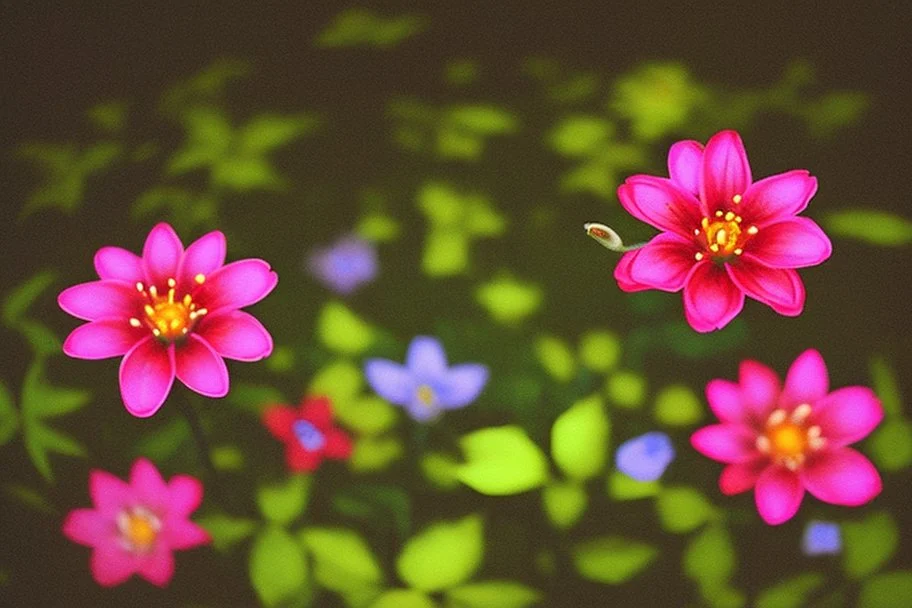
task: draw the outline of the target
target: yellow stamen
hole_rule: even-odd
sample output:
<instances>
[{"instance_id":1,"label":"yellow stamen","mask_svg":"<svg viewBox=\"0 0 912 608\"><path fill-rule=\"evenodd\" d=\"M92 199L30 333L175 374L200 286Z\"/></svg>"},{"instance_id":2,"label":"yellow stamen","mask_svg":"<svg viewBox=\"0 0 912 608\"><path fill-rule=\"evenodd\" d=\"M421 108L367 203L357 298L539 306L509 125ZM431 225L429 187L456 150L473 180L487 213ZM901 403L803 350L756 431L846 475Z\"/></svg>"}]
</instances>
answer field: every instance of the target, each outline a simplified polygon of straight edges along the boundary
<instances>
[{"instance_id":1,"label":"yellow stamen","mask_svg":"<svg viewBox=\"0 0 912 608\"><path fill-rule=\"evenodd\" d=\"M719 210L718 209L715 213L715 216L720 218L723 217L723 211Z\"/></svg>"},{"instance_id":2,"label":"yellow stamen","mask_svg":"<svg viewBox=\"0 0 912 608\"><path fill-rule=\"evenodd\" d=\"M733 252L734 254L739 256L743 254L743 249L739 248L736 248Z\"/></svg>"},{"instance_id":3,"label":"yellow stamen","mask_svg":"<svg viewBox=\"0 0 912 608\"><path fill-rule=\"evenodd\" d=\"M735 219L735 215L733 212L729 211L725 214L724 219L727 221L731 221Z\"/></svg>"},{"instance_id":4,"label":"yellow stamen","mask_svg":"<svg viewBox=\"0 0 912 608\"><path fill-rule=\"evenodd\" d=\"M142 292L145 290L142 282L137 282L135 285L136 289L140 292Z\"/></svg>"},{"instance_id":5,"label":"yellow stamen","mask_svg":"<svg viewBox=\"0 0 912 608\"><path fill-rule=\"evenodd\" d=\"M732 197L732 202L735 204L739 204L742 200L742 195L738 194L737 194Z\"/></svg>"},{"instance_id":6,"label":"yellow stamen","mask_svg":"<svg viewBox=\"0 0 912 608\"><path fill-rule=\"evenodd\" d=\"M695 259L698 261L702 260L704 258L704 254L700 252L696 252L698 253L695 253Z\"/></svg>"},{"instance_id":7,"label":"yellow stamen","mask_svg":"<svg viewBox=\"0 0 912 608\"><path fill-rule=\"evenodd\" d=\"M131 318L130 317L129 322L131 326L136 328L141 327L141 322L136 318Z\"/></svg>"},{"instance_id":8,"label":"yellow stamen","mask_svg":"<svg viewBox=\"0 0 912 608\"><path fill-rule=\"evenodd\" d=\"M429 407L433 405L435 401L435 394L433 390L427 385L420 385L417 390L417 396L419 401L424 405Z\"/></svg>"},{"instance_id":9,"label":"yellow stamen","mask_svg":"<svg viewBox=\"0 0 912 608\"><path fill-rule=\"evenodd\" d=\"M747 229L747 233L750 235L756 235L759 231L759 229L755 226L751 226Z\"/></svg>"},{"instance_id":10,"label":"yellow stamen","mask_svg":"<svg viewBox=\"0 0 912 608\"><path fill-rule=\"evenodd\" d=\"M203 284L205 281L205 277L202 273L198 273L200 274L195 275L194 280L197 284Z\"/></svg>"},{"instance_id":11,"label":"yellow stamen","mask_svg":"<svg viewBox=\"0 0 912 608\"><path fill-rule=\"evenodd\" d=\"M174 278L169 278L167 281L169 288L172 288L176 287L176 282Z\"/></svg>"}]
</instances>

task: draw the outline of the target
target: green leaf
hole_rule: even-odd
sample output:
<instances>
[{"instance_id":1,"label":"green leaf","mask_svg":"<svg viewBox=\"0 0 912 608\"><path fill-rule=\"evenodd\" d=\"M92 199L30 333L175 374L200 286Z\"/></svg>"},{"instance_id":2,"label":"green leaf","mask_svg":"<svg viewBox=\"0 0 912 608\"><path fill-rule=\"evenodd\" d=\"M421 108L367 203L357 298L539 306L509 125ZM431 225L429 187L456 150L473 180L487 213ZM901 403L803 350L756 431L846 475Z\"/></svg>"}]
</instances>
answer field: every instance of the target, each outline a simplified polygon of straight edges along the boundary
<instances>
[{"instance_id":1,"label":"green leaf","mask_svg":"<svg viewBox=\"0 0 912 608\"><path fill-rule=\"evenodd\" d=\"M383 592L373 603L370 604L369 608L436 608L437 604L423 592L416 590L394 589Z\"/></svg>"},{"instance_id":2,"label":"green leaf","mask_svg":"<svg viewBox=\"0 0 912 608\"><path fill-rule=\"evenodd\" d=\"M444 594L449 603L460 608L526 608L538 604L542 597L540 592L517 582L505 580L491 580L466 584L446 590Z\"/></svg>"},{"instance_id":3,"label":"green leaf","mask_svg":"<svg viewBox=\"0 0 912 608\"><path fill-rule=\"evenodd\" d=\"M62 344L54 332L44 324L27 319L21 319L17 325L18 331L23 335L37 357L45 357L60 353L62 349Z\"/></svg>"},{"instance_id":4,"label":"green leaf","mask_svg":"<svg viewBox=\"0 0 912 608\"><path fill-rule=\"evenodd\" d=\"M43 366L40 361L36 361L30 368L23 381L22 392L22 402L23 416L38 418L53 418L79 410L87 404L91 398L91 394L84 390L56 387L48 383L44 376Z\"/></svg>"},{"instance_id":5,"label":"green leaf","mask_svg":"<svg viewBox=\"0 0 912 608\"><path fill-rule=\"evenodd\" d=\"M627 500L632 500L654 496L658 494L661 489L661 485L657 480L644 482L633 479L626 475L618 471L613 471L609 474L607 487L609 495L614 499L622 501Z\"/></svg>"},{"instance_id":6,"label":"green leaf","mask_svg":"<svg viewBox=\"0 0 912 608\"><path fill-rule=\"evenodd\" d=\"M688 576L706 587L722 587L731 578L736 566L736 554L728 530L720 525L707 527L692 539L685 550L683 557L683 569Z\"/></svg>"},{"instance_id":7,"label":"green leaf","mask_svg":"<svg viewBox=\"0 0 912 608\"><path fill-rule=\"evenodd\" d=\"M375 339L376 333L373 327L358 316L342 303L335 301L331 301L325 304L318 317L316 332L321 343L329 349L344 355L360 355L371 346Z\"/></svg>"},{"instance_id":8,"label":"green leaf","mask_svg":"<svg viewBox=\"0 0 912 608\"><path fill-rule=\"evenodd\" d=\"M270 405L283 403L285 400L281 392L271 386L262 386L239 382L232 382L231 390L225 398L228 402L257 416L261 415L265 408Z\"/></svg>"},{"instance_id":9,"label":"green leaf","mask_svg":"<svg viewBox=\"0 0 912 608\"><path fill-rule=\"evenodd\" d=\"M895 472L904 469L912 463L912 423L902 418L892 418L882 423L867 441L868 451L875 462L883 471Z\"/></svg>"},{"instance_id":10,"label":"green leaf","mask_svg":"<svg viewBox=\"0 0 912 608\"><path fill-rule=\"evenodd\" d=\"M400 224L397 220L387 215L377 212L367 214L360 219L355 228L355 233L363 239L377 243L389 242L397 239L401 231Z\"/></svg>"},{"instance_id":11,"label":"green leaf","mask_svg":"<svg viewBox=\"0 0 912 608\"><path fill-rule=\"evenodd\" d=\"M661 524L666 531L679 534L693 531L701 525L715 518L719 514L715 508L704 495L694 488L680 486L676 487L663 488L658 495L656 506Z\"/></svg>"},{"instance_id":12,"label":"green leaf","mask_svg":"<svg viewBox=\"0 0 912 608\"><path fill-rule=\"evenodd\" d=\"M261 602L268 607L280 605L292 597L304 593L307 583L307 562L298 544L285 530L278 526L268 526L255 537L249 560L249 572L252 584Z\"/></svg>"},{"instance_id":13,"label":"green leaf","mask_svg":"<svg viewBox=\"0 0 912 608\"><path fill-rule=\"evenodd\" d=\"M888 416L897 416L902 414L902 398L894 369L884 357L875 354L869 361L869 371L872 381L874 390L880 400L885 411Z\"/></svg>"},{"instance_id":14,"label":"green leaf","mask_svg":"<svg viewBox=\"0 0 912 608\"><path fill-rule=\"evenodd\" d=\"M545 511L552 524L559 529L567 529L576 524L585 512L588 506L588 495L584 487L575 482L552 482L543 489L542 498Z\"/></svg>"},{"instance_id":15,"label":"green leaf","mask_svg":"<svg viewBox=\"0 0 912 608\"><path fill-rule=\"evenodd\" d=\"M3 487L5 493L11 498L23 505L37 512L55 517L59 517L58 509L41 493L33 489L23 485L17 484L5 484Z\"/></svg>"},{"instance_id":16,"label":"green leaf","mask_svg":"<svg viewBox=\"0 0 912 608\"><path fill-rule=\"evenodd\" d=\"M194 108L184 114L183 121L187 131L187 143L170 158L166 168L167 173L171 175L179 175L203 167L213 165L226 154L233 138L232 127L222 112L213 108Z\"/></svg>"},{"instance_id":17,"label":"green leaf","mask_svg":"<svg viewBox=\"0 0 912 608\"><path fill-rule=\"evenodd\" d=\"M566 157L575 157L591 155L599 149L607 144L615 129L611 123L601 117L585 115L574 115L563 118L552 130L547 137L552 149Z\"/></svg>"},{"instance_id":18,"label":"green leaf","mask_svg":"<svg viewBox=\"0 0 912 608\"><path fill-rule=\"evenodd\" d=\"M407 541L396 561L396 566L399 577L411 587L425 591L434 592L449 588L468 580L480 566L484 551L484 535L482 519L476 515L470 515L459 520L434 523Z\"/></svg>"},{"instance_id":19,"label":"green leaf","mask_svg":"<svg viewBox=\"0 0 912 608\"><path fill-rule=\"evenodd\" d=\"M5 444L13 438L19 426L19 416L18 411L15 405L15 401L13 396L6 387L4 383L0 379L0 445Z\"/></svg>"},{"instance_id":20,"label":"green leaf","mask_svg":"<svg viewBox=\"0 0 912 608\"><path fill-rule=\"evenodd\" d=\"M905 245L912 242L912 222L900 216L888 212L870 209L852 209L830 214L823 218L823 222L829 234L853 239L873 245L897 247Z\"/></svg>"},{"instance_id":21,"label":"green leaf","mask_svg":"<svg viewBox=\"0 0 912 608\"><path fill-rule=\"evenodd\" d=\"M333 509L347 516L362 520L366 525L378 529L384 533L392 526L402 540L407 536L411 527L411 504L409 494L401 488L393 485L359 483L347 489L337 491L332 500Z\"/></svg>"},{"instance_id":22,"label":"green leaf","mask_svg":"<svg viewBox=\"0 0 912 608\"><path fill-rule=\"evenodd\" d=\"M536 284L519 280L508 276L500 276L478 287L475 292L476 301L482 306L495 321L505 324L518 324L534 313L540 308L544 295L543 290Z\"/></svg>"},{"instance_id":23,"label":"green leaf","mask_svg":"<svg viewBox=\"0 0 912 608\"><path fill-rule=\"evenodd\" d=\"M304 529L300 535L301 541L315 562L314 577L320 586L342 593L358 593L368 591L383 584L383 574L380 566L370 548L360 535L353 531L340 528L314 528Z\"/></svg>"},{"instance_id":24,"label":"green leaf","mask_svg":"<svg viewBox=\"0 0 912 608\"><path fill-rule=\"evenodd\" d=\"M632 409L640 407L645 400L647 387L646 382L644 377L631 371L618 371L608 378L606 385L606 391L610 401L615 405L628 409Z\"/></svg>"},{"instance_id":25,"label":"green leaf","mask_svg":"<svg viewBox=\"0 0 912 608\"><path fill-rule=\"evenodd\" d=\"M426 216L432 227L451 230L462 222L465 210L462 195L445 183L431 181L424 184L417 195L417 204Z\"/></svg>"},{"instance_id":26,"label":"green leaf","mask_svg":"<svg viewBox=\"0 0 912 608\"><path fill-rule=\"evenodd\" d=\"M577 572L585 579L608 584L620 584L632 578L646 567L658 556L659 552L655 547L636 541L614 536L606 536L586 541L575 546L572 551L572 559Z\"/></svg>"},{"instance_id":27,"label":"green leaf","mask_svg":"<svg viewBox=\"0 0 912 608\"><path fill-rule=\"evenodd\" d=\"M755 608L800 608L806 605L810 595L824 583L825 578L822 574L807 572L790 578L767 589L760 593L755 602Z\"/></svg>"},{"instance_id":28,"label":"green leaf","mask_svg":"<svg viewBox=\"0 0 912 608\"><path fill-rule=\"evenodd\" d=\"M258 189L271 190L281 189L285 185L285 181L276 172L268 160L263 158L232 157L219 160L212 168L211 181L214 186L219 186L242 192Z\"/></svg>"},{"instance_id":29,"label":"green leaf","mask_svg":"<svg viewBox=\"0 0 912 608\"><path fill-rule=\"evenodd\" d=\"M863 583L858 602L858 608L894 608L907 605L910 597L912 597L912 570L900 570L874 576Z\"/></svg>"},{"instance_id":30,"label":"green leaf","mask_svg":"<svg viewBox=\"0 0 912 608\"><path fill-rule=\"evenodd\" d=\"M104 103L98 104L89 109L87 113L91 121L100 128L106 131L114 133L122 130L126 124L127 112L127 104L122 101L113 100Z\"/></svg>"},{"instance_id":31,"label":"green leaf","mask_svg":"<svg viewBox=\"0 0 912 608\"><path fill-rule=\"evenodd\" d=\"M64 455L78 457L86 457L87 453L85 447L78 441L71 437L49 427L36 423L30 424L29 441L42 446L46 451Z\"/></svg>"},{"instance_id":32,"label":"green leaf","mask_svg":"<svg viewBox=\"0 0 912 608\"><path fill-rule=\"evenodd\" d=\"M57 273L50 270L45 270L34 275L24 282L11 290L4 299L2 311L3 322L14 330L32 305L57 279Z\"/></svg>"},{"instance_id":33,"label":"green leaf","mask_svg":"<svg viewBox=\"0 0 912 608\"><path fill-rule=\"evenodd\" d=\"M621 353L621 343L617 335L612 332L604 330L592 330L585 333L580 339L579 356L582 365L594 371L602 373L607 372L615 368L620 359Z\"/></svg>"},{"instance_id":34,"label":"green leaf","mask_svg":"<svg viewBox=\"0 0 912 608\"><path fill-rule=\"evenodd\" d=\"M491 105L465 105L451 108L447 113L447 117L450 122L460 128L481 135L494 135L514 132L517 128L518 122L515 116L509 112Z\"/></svg>"},{"instance_id":35,"label":"green leaf","mask_svg":"<svg viewBox=\"0 0 912 608\"><path fill-rule=\"evenodd\" d=\"M427 452L422 455L420 466L425 478L431 483L441 489L447 490L455 488L459 486L459 463L456 458L448 454L437 452Z\"/></svg>"},{"instance_id":36,"label":"green leaf","mask_svg":"<svg viewBox=\"0 0 912 608\"><path fill-rule=\"evenodd\" d=\"M212 538L212 544L216 550L223 551L230 549L234 545L252 535L258 526L257 522L251 519L235 517L223 514L215 514L197 518L196 522L206 530Z\"/></svg>"},{"instance_id":37,"label":"green leaf","mask_svg":"<svg viewBox=\"0 0 912 608\"><path fill-rule=\"evenodd\" d=\"M569 478L584 481L600 473L604 466L608 455L608 439L610 431L610 423L600 397L595 394L578 401L558 417L551 430L551 453L554 461Z\"/></svg>"},{"instance_id":38,"label":"green leaf","mask_svg":"<svg viewBox=\"0 0 912 608\"><path fill-rule=\"evenodd\" d=\"M356 440L352 454L348 462L351 469L357 472L370 472L384 469L403 456L404 448L400 439L389 436L362 436Z\"/></svg>"},{"instance_id":39,"label":"green leaf","mask_svg":"<svg viewBox=\"0 0 912 608\"><path fill-rule=\"evenodd\" d=\"M475 195L466 198L465 229L471 235L477 237L491 237L498 236L504 233L507 223L506 218L493 208L485 197Z\"/></svg>"},{"instance_id":40,"label":"green leaf","mask_svg":"<svg viewBox=\"0 0 912 608\"><path fill-rule=\"evenodd\" d=\"M375 46L381 48L390 48L422 31L427 25L427 20L422 16L411 14L405 14L395 17L383 17L369 9L361 8L352 8L339 13L331 24L318 35L314 42L319 47Z\"/></svg>"},{"instance_id":41,"label":"green leaf","mask_svg":"<svg viewBox=\"0 0 912 608\"><path fill-rule=\"evenodd\" d=\"M548 462L541 450L528 436L521 427L508 425L481 429L463 436L459 441L466 461L458 470L459 480L482 494L493 495L508 495L521 493L542 486L548 479Z\"/></svg>"},{"instance_id":42,"label":"green leaf","mask_svg":"<svg viewBox=\"0 0 912 608\"><path fill-rule=\"evenodd\" d=\"M315 128L318 123L316 118L308 115L286 116L264 114L256 117L243 127L238 134L237 149L242 154L259 155L287 144Z\"/></svg>"},{"instance_id":43,"label":"green leaf","mask_svg":"<svg viewBox=\"0 0 912 608\"><path fill-rule=\"evenodd\" d=\"M566 382L572 379L576 374L576 364L573 353L565 341L557 337L548 335L542 335L535 341L535 353L538 360L547 373L559 381Z\"/></svg>"},{"instance_id":44,"label":"green leaf","mask_svg":"<svg viewBox=\"0 0 912 608\"><path fill-rule=\"evenodd\" d=\"M843 567L849 578L860 579L879 570L892 558L899 545L899 528L891 515L887 512L879 512L870 515L858 522L845 522L842 526L843 546Z\"/></svg>"},{"instance_id":45,"label":"green leaf","mask_svg":"<svg viewBox=\"0 0 912 608\"><path fill-rule=\"evenodd\" d=\"M331 399L335 407L343 407L340 403L353 400L361 390L363 385L363 378L361 370L352 362L345 360L336 360L323 367L314 375L307 390L307 394L316 396L323 395Z\"/></svg>"},{"instance_id":46,"label":"green leaf","mask_svg":"<svg viewBox=\"0 0 912 608\"><path fill-rule=\"evenodd\" d=\"M469 241L467 235L462 232L436 229L432 228L427 235L422 260L422 269L427 275L432 277L451 276L462 272L468 267L469 249Z\"/></svg>"},{"instance_id":47,"label":"green leaf","mask_svg":"<svg viewBox=\"0 0 912 608\"><path fill-rule=\"evenodd\" d=\"M378 435L391 429L398 419L398 412L394 407L378 396L363 396L351 401L340 401L334 404L334 415L340 423L362 435Z\"/></svg>"},{"instance_id":48,"label":"green leaf","mask_svg":"<svg viewBox=\"0 0 912 608\"><path fill-rule=\"evenodd\" d=\"M291 347L283 345L275 345L272 353L265 361L265 365L269 371L279 374L286 373L292 370L295 364L295 356L294 351Z\"/></svg>"},{"instance_id":49,"label":"green leaf","mask_svg":"<svg viewBox=\"0 0 912 608\"><path fill-rule=\"evenodd\" d=\"M663 424L674 427L684 427L696 425L704 417L704 411L701 402L693 390L684 385L671 385L662 389L656 396L654 410L654 416L656 420Z\"/></svg>"},{"instance_id":50,"label":"green leaf","mask_svg":"<svg viewBox=\"0 0 912 608\"><path fill-rule=\"evenodd\" d=\"M293 475L283 482L260 486L257 491L257 503L261 512L266 519L281 525L288 525L303 513L309 498L311 482L311 477L306 475Z\"/></svg>"},{"instance_id":51,"label":"green leaf","mask_svg":"<svg viewBox=\"0 0 912 608\"><path fill-rule=\"evenodd\" d=\"M812 134L819 137L825 137L830 135L840 128L856 122L870 105L869 96L864 93L852 91L836 91L823 96L819 101L809 104L805 115Z\"/></svg>"},{"instance_id":52,"label":"green leaf","mask_svg":"<svg viewBox=\"0 0 912 608\"><path fill-rule=\"evenodd\" d=\"M212 448L211 454L213 465L216 469L224 471L236 471L241 470L244 466L245 459L244 454L237 446L231 445L221 445Z\"/></svg>"}]
</instances>

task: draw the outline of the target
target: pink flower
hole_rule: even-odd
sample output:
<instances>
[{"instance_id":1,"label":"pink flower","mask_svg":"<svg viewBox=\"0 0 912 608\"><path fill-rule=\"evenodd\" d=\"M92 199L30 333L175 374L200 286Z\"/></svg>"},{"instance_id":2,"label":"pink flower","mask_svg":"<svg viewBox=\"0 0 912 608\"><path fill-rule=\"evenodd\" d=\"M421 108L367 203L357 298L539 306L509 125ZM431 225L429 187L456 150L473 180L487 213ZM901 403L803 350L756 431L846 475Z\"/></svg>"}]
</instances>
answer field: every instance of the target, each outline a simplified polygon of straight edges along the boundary
<instances>
[{"instance_id":1,"label":"pink flower","mask_svg":"<svg viewBox=\"0 0 912 608\"><path fill-rule=\"evenodd\" d=\"M871 389L853 385L829 392L827 368L819 352L811 349L800 355L790 367L783 389L775 372L760 363L748 360L741 363L739 383L716 379L707 384L706 393L710 407L722 423L697 430L690 439L694 448L709 458L728 464L719 480L721 492L733 495L755 487L755 499L759 514L768 524L777 525L789 520L799 509L805 489L821 501L838 505L857 506L868 502L880 493L882 486L880 476L870 461L859 452L846 446L864 438L877 426L883 417L882 406Z\"/></svg>"},{"instance_id":2,"label":"pink flower","mask_svg":"<svg viewBox=\"0 0 912 608\"><path fill-rule=\"evenodd\" d=\"M254 361L269 356L273 346L271 336L257 319L239 309L257 302L270 293L277 283L277 276L263 259L243 259L224 266L226 248L225 235L217 230L204 235L185 249L172 227L162 222L155 226L147 237L141 257L118 247L104 247L95 254L94 264L101 281L79 284L65 290L57 297L60 307L73 316L89 321L72 331L63 345L64 352L71 357L86 359L103 359L123 355L119 375L122 398L128 411L136 417L150 417L160 408L170 391L175 376L189 388L207 397L222 397L229 391L229 376L223 357L243 361Z\"/></svg>"},{"instance_id":3,"label":"pink flower","mask_svg":"<svg viewBox=\"0 0 912 608\"><path fill-rule=\"evenodd\" d=\"M90 564L93 577L100 585L108 587L122 583L135 573L157 586L164 587L172 578L174 571L173 550L183 550L209 543L211 539L207 532L187 518L202 502L203 488L199 481L187 475L176 475L166 484L151 461L141 458L132 465L129 484L104 471L92 470L89 479L89 490L95 509L74 509L66 517L62 527L63 534L72 541L93 548Z\"/></svg>"},{"instance_id":4,"label":"pink flower","mask_svg":"<svg viewBox=\"0 0 912 608\"><path fill-rule=\"evenodd\" d=\"M295 472L309 472L318 469L325 458L343 460L351 456L353 446L351 440L346 433L332 424L332 410L330 400L325 397L305 397L297 409L284 405L271 406L263 413L263 422L272 435L286 443L286 461L289 469Z\"/></svg>"},{"instance_id":5,"label":"pink flower","mask_svg":"<svg viewBox=\"0 0 912 608\"><path fill-rule=\"evenodd\" d=\"M686 318L695 331L706 332L725 327L742 309L745 295L766 304L782 315L797 316L803 311L805 288L795 269L820 264L831 255L831 243L818 225L808 218L795 216L806 207L817 188L817 180L804 170L793 170L753 182L749 163L739 134L733 131L722 131L711 138L704 149L698 141L679 141L670 148L668 160L670 179L644 175L631 176L617 189L620 202L629 213L663 231L643 247L625 254L616 266L615 277L621 289L628 292L653 289L671 292L682 290Z\"/></svg>"}]
</instances>

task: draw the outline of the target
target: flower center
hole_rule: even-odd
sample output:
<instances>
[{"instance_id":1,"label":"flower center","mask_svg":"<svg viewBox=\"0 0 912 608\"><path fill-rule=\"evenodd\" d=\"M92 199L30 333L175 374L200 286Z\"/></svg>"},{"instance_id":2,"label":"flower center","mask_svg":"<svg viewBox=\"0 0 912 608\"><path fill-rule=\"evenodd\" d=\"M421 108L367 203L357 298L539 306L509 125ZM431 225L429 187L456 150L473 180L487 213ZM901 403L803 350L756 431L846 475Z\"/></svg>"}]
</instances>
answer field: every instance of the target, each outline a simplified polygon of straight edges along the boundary
<instances>
[{"instance_id":1,"label":"flower center","mask_svg":"<svg viewBox=\"0 0 912 608\"><path fill-rule=\"evenodd\" d=\"M161 529L161 520L149 510L141 506L119 512L117 518L117 524L121 542L126 549L138 553L146 553L152 549Z\"/></svg>"},{"instance_id":2,"label":"flower center","mask_svg":"<svg viewBox=\"0 0 912 608\"><path fill-rule=\"evenodd\" d=\"M193 328L198 318L204 315L208 312L206 308L199 308L188 292L181 298L176 298L176 280L170 277L167 282L168 288L166 294L160 294L154 285L146 288L142 282L136 283L136 289L147 300L143 307L144 315L142 319L132 317L129 321L133 327L147 326L156 338L166 343L171 343L186 336ZM202 284L205 280L205 275L199 274L195 278L196 284Z\"/></svg>"},{"instance_id":3,"label":"flower center","mask_svg":"<svg viewBox=\"0 0 912 608\"><path fill-rule=\"evenodd\" d=\"M694 234L697 242L705 251L696 253L695 258L699 261L707 255L715 259L720 259L724 260L733 256L739 256L743 254L744 246L750 238L758 233L758 228L752 225L745 228L742 224L743 218L734 211L717 210L713 217L704 217L701 221L701 228L694 229ZM731 201L736 205L741 202L741 195L735 195Z\"/></svg>"},{"instance_id":4,"label":"flower center","mask_svg":"<svg viewBox=\"0 0 912 608\"><path fill-rule=\"evenodd\" d=\"M807 426L806 422L812 408L809 404L800 404L789 415L784 409L778 409L772 412L766 422L765 431L756 438L756 446L759 451L769 456L773 462L785 466L791 470L797 470L804 462L808 454L821 448L827 443L821 435L821 430L819 426Z\"/></svg>"},{"instance_id":5,"label":"flower center","mask_svg":"<svg viewBox=\"0 0 912 608\"><path fill-rule=\"evenodd\" d=\"M435 404L436 398L434 391L430 386L423 384L418 387L417 392L417 398L424 406L429 407L433 406Z\"/></svg>"},{"instance_id":6,"label":"flower center","mask_svg":"<svg viewBox=\"0 0 912 608\"><path fill-rule=\"evenodd\" d=\"M304 420L296 420L292 426L293 432L302 448L309 452L313 452L321 450L325 446L326 440L324 434L315 427L311 422Z\"/></svg>"}]
</instances>

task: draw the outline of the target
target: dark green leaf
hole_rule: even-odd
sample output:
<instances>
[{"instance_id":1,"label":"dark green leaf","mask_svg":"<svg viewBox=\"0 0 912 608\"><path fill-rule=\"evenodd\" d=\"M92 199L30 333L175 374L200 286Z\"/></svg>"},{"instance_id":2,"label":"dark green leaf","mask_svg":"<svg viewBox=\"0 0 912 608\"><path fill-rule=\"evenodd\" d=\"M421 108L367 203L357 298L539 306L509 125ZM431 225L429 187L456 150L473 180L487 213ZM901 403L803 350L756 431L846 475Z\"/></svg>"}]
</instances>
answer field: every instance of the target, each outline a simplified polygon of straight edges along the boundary
<instances>
[{"instance_id":1,"label":"dark green leaf","mask_svg":"<svg viewBox=\"0 0 912 608\"><path fill-rule=\"evenodd\" d=\"M806 605L810 595L824 583L825 578L822 574L809 572L792 577L765 590L757 597L754 608L800 608Z\"/></svg>"},{"instance_id":2,"label":"dark green leaf","mask_svg":"<svg viewBox=\"0 0 912 608\"><path fill-rule=\"evenodd\" d=\"M57 272L50 270L46 270L36 274L9 292L4 299L2 316L5 324L12 329L17 329L18 325L34 302L57 280Z\"/></svg>"},{"instance_id":3,"label":"dark green leaf","mask_svg":"<svg viewBox=\"0 0 912 608\"><path fill-rule=\"evenodd\" d=\"M864 582L858 601L858 608L897 608L908 605L909 600L912 596L912 571L902 570L881 574L873 577Z\"/></svg>"},{"instance_id":4,"label":"dark green leaf","mask_svg":"<svg viewBox=\"0 0 912 608\"><path fill-rule=\"evenodd\" d=\"M15 434L19 426L19 416L18 411L15 405L15 401L13 396L6 387L4 383L0 379L0 446L11 440Z\"/></svg>"}]
</instances>

